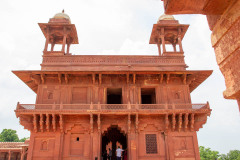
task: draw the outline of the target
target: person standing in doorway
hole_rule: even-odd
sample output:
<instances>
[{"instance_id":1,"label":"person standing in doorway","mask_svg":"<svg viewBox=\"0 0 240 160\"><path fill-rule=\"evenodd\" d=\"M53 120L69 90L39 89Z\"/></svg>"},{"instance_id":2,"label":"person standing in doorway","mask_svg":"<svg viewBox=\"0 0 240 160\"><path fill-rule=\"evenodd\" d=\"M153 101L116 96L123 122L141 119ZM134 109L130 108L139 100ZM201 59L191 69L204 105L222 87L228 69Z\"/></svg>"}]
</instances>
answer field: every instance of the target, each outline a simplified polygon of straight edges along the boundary
<instances>
[{"instance_id":1,"label":"person standing in doorway","mask_svg":"<svg viewBox=\"0 0 240 160\"><path fill-rule=\"evenodd\" d=\"M109 152L108 156L109 160L112 160L112 151L109 147Z\"/></svg>"},{"instance_id":2,"label":"person standing in doorway","mask_svg":"<svg viewBox=\"0 0 240 160\"><path fill-rule=\"evenodd\" d=\"M121 157L122 153L124 150L119 147L121 146L118 146L118 149L116 151L117 156L117 160L121 160Z\"/></svg>"}]
</instances>

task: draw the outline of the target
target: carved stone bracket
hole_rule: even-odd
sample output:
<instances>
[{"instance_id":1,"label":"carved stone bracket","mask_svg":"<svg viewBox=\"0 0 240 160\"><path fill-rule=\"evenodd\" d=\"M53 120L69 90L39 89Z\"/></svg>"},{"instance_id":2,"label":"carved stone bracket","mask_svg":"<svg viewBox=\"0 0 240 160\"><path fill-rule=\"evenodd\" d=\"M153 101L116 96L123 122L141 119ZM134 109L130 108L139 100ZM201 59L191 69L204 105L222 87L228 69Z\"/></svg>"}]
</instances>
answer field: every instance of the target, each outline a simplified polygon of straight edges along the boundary
<instances>
[{"instance_id":1,"label":"carved stone bracket","mask_svg":"<svg viewBox=\"0 0 240 160\"><path fill-rule=\"evenodd\" d=\"M168 115L167 113L165 116L165 130L168 131L169 122Z\"/></svg>"},{"instance_id":2,"label":"carved stone bracket","mask_svg":"<svg viewBox=\"0 0 240 160\"><path fill-rule=\"evenodd\" d=\"M41 74L41 81L43 85L45 82L45 74Z\"/></svg>"},{"instance_id":3,"label":"carved stone bracket","mask_svg":"<svg viewBox=\"0 0 240 160\"><path fill-rule=\"evenodd\" d=\"M43 116L44 115L40 114L40 129L42 133L43 131Z\"/></svg>"},{"instance_id":4,"label":"carved stone bracket","mask_svg":"<svg viewBox=\"0 0 240 160\"><path fill-rule=\"evenodd\" d=\"M160 74L160 84L162 84L164 76L164 74Z\"/></svg>"},{"instance_id":5,"label":"carved stone bracket","mask_svg":"<svg viewBox=\"0 0 240 160\"><path fill-rule=\"evenodd\" d=\"M101 119L100 114L98 114L98 118L97 122L98 126L98 132L101 133L101 121L100 117Z\"/></svg>"},{"instance_id":6,"label":"carved stone bracket","mask_svg":"<svg viewBox=\"0 0 240 160\"><path fill-rule=\"evenodd\" d=\"M46 114L46 129L49 133L49 114Z\"/></svg>"},{"instance_id":7,"label":"carved stone bracket","mask_svg":"<svg viewBox=\"0 0 240 160\"><path fill-rule=\"evenodd\" d=\"M192 132L193 130L194 132L194 114L192 112L191 117L191 122L190 123L191 127L190 127Z\"/></svg>"},{"instance_id":8,"label":"carved stone bracket","mask_svg":"<svg viewBox=\"0 0 240 160\"><path fill-rule=\"evenodd\" d=\"M139 119L138 114L137 112L136 116L135 125L136 129L135 127L135 131L138 135L138 130L139 126L138 128L139 124L139 120L138 117Z\"/></svg>"},{"instance_id":9,"label":"carved stone bracket","mask_svg":"<svg viewBox=\"0 0 240 160\"><path fill-rule=\"evenodd\" d=\"M130 133L131 129L131 116L132 115L128 114L128 133Z\"/></svg>"},{"instance_id":10,"label":"carved stone bracket","mask_svg":"<svg viewBox=\"0 0 240 160\"><path fill-rule=\"evenodd\" d=\"M90 117L90 132L93 133L93 114L91 112Z\"/></svg>"},{"instance_id":11,"label":"carved stone bracket","mask_svg":"<svg viewBox=\"0 0 240 160\"><path fill-rule=\"evenodd\" d=\"M35 113L33 116L33 120L34 132L37 132L37 115Z\"/></svg>"},{"instance_id":12,"label":"carved stone bracket","mask_svg":"<svg viewBox=\"0 0 240 160\"><path fill-rule=\"evenodd\" d=\"M178 123L178 130L180 133L182 126L182 113L179 114Z\"/></svg>"},{"instance_id":13,"label":"carved stone bracket","mask_svg":"<svg viewBox=\"0 0 240 160\"><path fill-rule=\"evenodd\" d=\"M63 131L63 117L60 113L59 117L60 119L59 120L60 130L63 134L64 129Z\"/></svg>"},{"instance_id":14,"label":"carved stone bracket","mask_svg":"<svg viewBox=\"0 0 240 160\"><path fill-rule=\"evenodd\" d=\"M133 84L137 83L136 82L136 74L133 74Z\"/></svg>"},{"instance_id":15,"label":"carved stone bracket","mask_svg":"<svg viewBox=\"0 0 240 160\"><path fill-rule=\"evenodd\" d=\"M62 74L58 74L58 79L60 85L62 82Z\"/></svg>"},{"instance_id":16,"label":"carved stone bracket","mask_svg":"<svg viewBox=\"0 0 240 160\"><path fill-rule=\"evenodd\" d=\"M52 123L54 133L56 130L56 119L54 118L56 118L54 113L53 115L52 113Z\"/></svg>"},{"instance_id":17,"label":"carved stone bracket","mask_svg":"<svg viewBox=\"0 0 240 160\"><path fill-rule=\"evenodd\" d=\"M67 74L65 74L65 83L68 84L69 80L69 75Z\"/></svg>"},{"instance_id":18,"label":"carved stone bracket","mask_svg":"<svg viewBox=\"0 0 240 160\"><path fill-rule=\"evenodd\" d=\"M187 112L184 116L184 130L187 131L188 125L188 114Z\"/></svg>"},{"instance_id":19,"label":"carved stone bracket","mask_svg":"<svg viewBox=\"0 0 240 160\"><path fill-rule=\"evenodd\" d=\"M172 131L175 131L176 121L175 115L176 116L173 112L172 117Z\"/></svg>"}]
</instances>

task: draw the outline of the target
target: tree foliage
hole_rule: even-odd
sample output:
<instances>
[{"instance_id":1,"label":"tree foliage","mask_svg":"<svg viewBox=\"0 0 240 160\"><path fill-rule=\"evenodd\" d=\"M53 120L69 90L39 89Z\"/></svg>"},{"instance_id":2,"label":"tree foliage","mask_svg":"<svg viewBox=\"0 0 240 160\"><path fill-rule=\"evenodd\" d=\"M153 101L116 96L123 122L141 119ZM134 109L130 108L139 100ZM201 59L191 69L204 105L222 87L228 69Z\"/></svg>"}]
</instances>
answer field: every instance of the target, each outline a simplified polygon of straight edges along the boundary
<instances>
[{"instance_id":1,"label":"tree foliage","mask_svg":"<svg viewBox=\"0 0 240 160\"><path fill-rule=\"evenodd\" d=\"M19 138L17 134L16 130L8 129L3 129L0 135L0 142L23 142L28 138L24 138L20 139Z\"/></svg>"},{"instance_id":2,"label":"tree foliage","mask_svg":"<svg viewBox=\"0 0 240 160\"><path fill-rule=\"evenodd\" d=\"M222 154L219 159L220 160L240 160L240 151L238 150L231 150L230 152L225 155L226 154Z\"/></svg>"},{"instance_id":3,"label":"tree foliage","mask_svg":"<svg viewBox=\"0 0 240 160\"><path fill-rule=\"evenodd\" d=\"M220 156L218 151L213 151L209 148L206 148L202 146L199 147L200 155L201 160L218 160L218 159Z\"/></svg>"},{"instance_id":4,"label":"tree foliage","mask_svg":"<svg viewBox=\"0 0 240 160\"><path fill-rule=\"evenodd\" d=\"M199 147L200 155L201 160L240 160L240 151L238 150L230 150L229 153L225 154L221 154L221 156L218 151L213 151L209 148L206 148L202 146Z\"/></svg>"}]
</instances>

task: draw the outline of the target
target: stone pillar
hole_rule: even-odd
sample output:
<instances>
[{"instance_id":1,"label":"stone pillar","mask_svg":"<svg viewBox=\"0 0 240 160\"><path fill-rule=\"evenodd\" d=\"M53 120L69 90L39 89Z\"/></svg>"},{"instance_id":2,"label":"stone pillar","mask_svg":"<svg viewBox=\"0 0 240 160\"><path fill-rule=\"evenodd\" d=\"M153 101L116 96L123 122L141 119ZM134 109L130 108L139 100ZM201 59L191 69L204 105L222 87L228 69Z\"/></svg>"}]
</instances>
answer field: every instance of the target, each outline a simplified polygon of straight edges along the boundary
<instances>
[{"instance_id":1,"label":"stone pillar","mask_svg":"<svg viewBox=\"0 0 240 160\"><path fill-rule=\"evenodd\" d=\"M175 53L176 51L176 44L172 44L174 51Z\"/></svg>"},{"instance_id":2,"label":"stone pillar","mask_svg":"<svg viewBox=\"0 0 240 160\"><path fill-rule=\"evenodd\" d=\"M69 53L70 51L70 45L72 44L67 44L67 54L71 54Z\"/></svg>"},{"instance_id":3,"label":"stone pillar","mask_svg":"<svg viewBox=\"0 0 240 160\"><path fill-rule=\"evenodd\" d=\"M54 49L55 43L51 43L51 51L55 50Z\"/></svg>"},{"instance_id":4,"label":"stone pillar","mask_svg":"<svg viewBox=\"0 0 240 160\"><path fill-rule=\"evenodd\" d=\"M163 52L164 54L166 51L165 42L164 35L161 35L162 44Z\"/></svg>"},{"instance_id":5,"label":"stone pillar","mask_svg":"<svg viewBox=\"0 0 240 160\"><path fill-rule=\"evenodd\" d=\"M62 52L66 53L65 52L65 48L67 36L66 29L66 27L64 27L64 34L62 48Z\"/></svg>"},{"instance_id":6,"label":"stone pillar","mask_svg":"<svg viewBox=\"0 0 240 160\"><path fill-rule=\"evenodd\" d=\"M183 52L182 41L181 36L181 32L182 34L181 28L178 28L178 43L180 52Z\"/></svg>"},{"instance_id":7,"label":"stone pillar","mask_svg":"<svg viewBox=\"0 0 240 160\"><path fill-rule=\"evenodd\" d=\"M93 157L94 154L93 149L93 114L90 114L90 159L93 159L94 155Z\"/></svg>"},{"instance_id":8,"label":"stone pillar","mask_svg":"<svg viewBox=\"0 0 240 160\"><path fill-rule=\"evenodd\" d=\"M157 44L159 55L160 57L161 55L161 49L159 41Z\"/></svg>"},{"instance_id":9,"label":"stone pillar","mask_svg":"<svg viewBox=\"0 0 240 160\"><path fill-rule=\"evenodd\" d=\"M128 142L127 141L128 145L127 143L128 148L127 152L128 158L130 160L132 160L131 153L131 148L132 150L131 145L131 116L132 115L128 114L128 136L127 134Z\"/></svg>"},{"instance_id":10,"label":"stone pillar","mask_svg":"<svg viewBox=\"0 0 240 160\"><path fill-rule=\"evenodd\" d=\"M170 160L169 153L168 140L168 136L166 132L164 132L164 138L165 142L164 140L165 144L165 148L166 154L165 152L166 158L166 160Z\"/></svg>"},{"instance_id":11,"label":"stone pillar","mask_svg":"<svg viewBox=\"0 0 240 160\"><path fill-rule=\"evenodd\" d=\"M164 28L161 28L160 36L162 44L163 49L163 53L167 52L166 51L165 41L164 34Z\"/></svg>"},{"instance_id":12,"label":"stone pillar","mask_svg":"<svg viewBox=\"0 0 240 160\"><path fill-rule=\"evenodd\" d=\"M46 52L48 48L49 38L49 27L47 27L47 35L45 45L44 52Z\"/></svg>"},{"instance_id":13,"label":"stone pillar","mask_svg":"<svg viewBox=\"0 0 240 160\"><path fill-rule=\"evenodd\" d=\"M11 160L11 151L9 149L8 153L9 155L8 156L8 160Z\"/></svg>"},{"instance_id":14,"label":"stone pillar","mask_svg":"<svg viewBox=\"0 0 240 160\"><path fill-rule=\"evenodd\" d=\"M98 127L98 159L100 160L101 158L101 127L100 114L98 114L98 121L97 119Z\"/></svg>"},{"instance_id":15,"label":"stone pillar","mask_svg":"<svg viewBox=\"0 0 240 160\"><path fill-rule=\"evenodd\" d=\"M21 156L21 160L24 160L24 157L26 148L24 146L22 149Z\"/></svg>"}]
</instances>

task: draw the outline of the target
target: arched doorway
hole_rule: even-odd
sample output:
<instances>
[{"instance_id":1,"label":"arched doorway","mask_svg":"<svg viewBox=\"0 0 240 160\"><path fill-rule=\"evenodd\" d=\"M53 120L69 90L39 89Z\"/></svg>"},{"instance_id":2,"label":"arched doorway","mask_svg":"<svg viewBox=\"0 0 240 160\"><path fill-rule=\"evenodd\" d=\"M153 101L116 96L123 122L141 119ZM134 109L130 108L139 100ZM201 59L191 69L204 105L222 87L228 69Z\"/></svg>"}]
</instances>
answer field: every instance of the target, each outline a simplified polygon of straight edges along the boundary
<instances>
[{"instance_id":1,"label":"arched doorway","mask_svg":"<svg viewBox=\"0 0 240 160\"><path fill-rule=\"evenodd\" d=\"M110 147L112 150L112 160L116 160L116 150L119 145L124 151L127 147L127 139L126 134L122 131L121 130L117 125L113 125L106 130L102 135L102 155L108 148L106 147Z\"/></svg>"}]
</instances>

